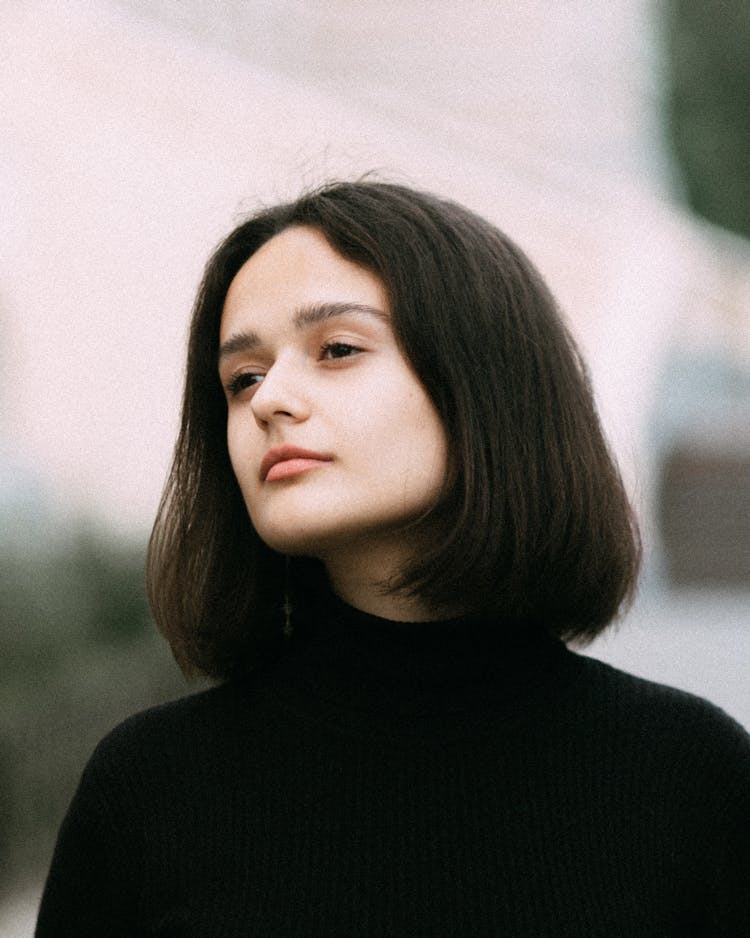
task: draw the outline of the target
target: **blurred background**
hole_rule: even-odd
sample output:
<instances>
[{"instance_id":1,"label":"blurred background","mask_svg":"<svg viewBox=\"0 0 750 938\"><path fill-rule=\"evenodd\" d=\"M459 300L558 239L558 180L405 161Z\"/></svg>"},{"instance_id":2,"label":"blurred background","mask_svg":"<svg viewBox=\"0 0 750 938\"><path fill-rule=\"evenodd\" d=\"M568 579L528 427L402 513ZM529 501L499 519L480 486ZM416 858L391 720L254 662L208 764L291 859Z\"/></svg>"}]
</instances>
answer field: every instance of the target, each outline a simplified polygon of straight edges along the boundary
<instances>
[{"instance_id":1,"label":"blurred background","mask_svg":"<svg viewBox=\"0 0 750 938\"><path fill-rule=\"evenodd\" d=\"M580 0L372 0L366 4L339 0L96 0L0 3L0 197L0 934L28 935L54 837L85 760L98 739L131 711L189 691L149 619L142 586L144 550L176 434L187 322L195 290L210 249L246 212L332 178L369 172L455 198L493 220L525 248L551 284L589 360L603 420L643 522L647 559L639 599L625 621L586 651L648 677L705 695L750 727L750 56L750 6L743 0L611 0L594 4Z\"/></svg>"}]
</instances>

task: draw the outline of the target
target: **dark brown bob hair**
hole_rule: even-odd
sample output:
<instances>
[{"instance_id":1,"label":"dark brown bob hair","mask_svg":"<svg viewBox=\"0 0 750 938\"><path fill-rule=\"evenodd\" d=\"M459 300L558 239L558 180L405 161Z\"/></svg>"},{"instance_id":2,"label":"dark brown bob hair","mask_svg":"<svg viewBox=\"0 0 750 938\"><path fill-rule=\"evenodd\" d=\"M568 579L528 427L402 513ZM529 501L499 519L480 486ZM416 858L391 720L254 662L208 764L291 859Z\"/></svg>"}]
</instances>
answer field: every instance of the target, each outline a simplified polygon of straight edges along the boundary
<instances>
[{"instance_id":1,"label":"dark brown bob hair","mask_svg":"<svg viewBox=\"0 0 750 938\"><path fill-rule=\"evenodd\" d=\"M311 226L323 233L336 252L376 274L386 287L396 339L443 420L450 456L444 497L439 508L439 533L391 586L422 598L430 606L465 604L471 610L527 618L567 640L588 641L600 632L633 596L640 558L640 540L631 507L600 427L584 362L540 274L514 243L491 224L458 204L398 185L368 180L329 184L294 201L262 210L233 230L209 260L193 311L180 431L171 468L149 545L147 584L153 614L183 669L222 678L252 665L280 641L285 560L265 545L253 529L229 460L226 438L227 410L217 364L221 312L230 283L244 263L268 240L290 226Z\"/></svg>"}]
</instances>

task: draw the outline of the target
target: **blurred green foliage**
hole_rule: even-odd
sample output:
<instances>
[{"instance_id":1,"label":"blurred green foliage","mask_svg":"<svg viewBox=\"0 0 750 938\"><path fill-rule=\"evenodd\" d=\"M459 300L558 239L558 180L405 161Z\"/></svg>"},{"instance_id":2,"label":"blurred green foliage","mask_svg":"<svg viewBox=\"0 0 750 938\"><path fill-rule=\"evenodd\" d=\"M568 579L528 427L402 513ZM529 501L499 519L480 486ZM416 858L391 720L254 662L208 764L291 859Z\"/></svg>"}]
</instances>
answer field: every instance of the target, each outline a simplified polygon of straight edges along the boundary
<instances>
[{"instance_id":1,"label":"blurred green foliage","mask_svg":"<svg viewBox=\"0 0 750 938\"><path fill-rule=\"evenodd\" d=\"M670 139L683 179L688 200L693 209L712 222L750 238L750 2L746 0L668 0L664 33L668 84L667 115Z\"/></svg>"},{"instance_id":2,"label":"blurred green foliage","mask_svg":"<svg viewBox=\"0 0 750 938\"><path fill-rule=\"evenodd\" d=\"M132 712L186 692L185 683L149 616L143 581L145 545L125 545L82 524L66 534L35 532L34 546L6 543L0 549L0 894L21 879L42 876L50 859L56 833L91 748L109 729Z\"/></svg>"}]
</instances>

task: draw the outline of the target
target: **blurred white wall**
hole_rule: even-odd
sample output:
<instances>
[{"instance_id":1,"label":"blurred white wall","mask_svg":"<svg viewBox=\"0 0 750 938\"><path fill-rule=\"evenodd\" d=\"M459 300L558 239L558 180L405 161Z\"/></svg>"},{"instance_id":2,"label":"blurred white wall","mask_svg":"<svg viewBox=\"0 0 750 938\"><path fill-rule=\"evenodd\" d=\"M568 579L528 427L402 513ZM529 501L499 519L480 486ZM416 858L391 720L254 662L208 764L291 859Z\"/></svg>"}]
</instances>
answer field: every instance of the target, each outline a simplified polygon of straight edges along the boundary
<instances>
[{"instance_id":1,"label":"blurred white wall","mask_svg":"<svg viewBox=\"0 0 750 938\"><path fill-rule=\"evenodd\" d=\"M14 458L35 466L56 507L87 511L125 529L146 527L153 516L176 430L185 332L194 291L209 250L243 212L331 177L379 169L385 176L450 195L489 216L519 242L542 268L588 353L604 420L639 501L649 504L645 430L664 347L679 323L689 273L703 249L700 233L666 199L667 166L660 148L650 6L643 0L615 0L609 4L527 2L503 5L479 2L311 4L300 1L213 4L146 0L56 3L32 0L0 7L3 79L0 85L2 232L0 303L2 435Z\"/></svg>"}]
</instances>

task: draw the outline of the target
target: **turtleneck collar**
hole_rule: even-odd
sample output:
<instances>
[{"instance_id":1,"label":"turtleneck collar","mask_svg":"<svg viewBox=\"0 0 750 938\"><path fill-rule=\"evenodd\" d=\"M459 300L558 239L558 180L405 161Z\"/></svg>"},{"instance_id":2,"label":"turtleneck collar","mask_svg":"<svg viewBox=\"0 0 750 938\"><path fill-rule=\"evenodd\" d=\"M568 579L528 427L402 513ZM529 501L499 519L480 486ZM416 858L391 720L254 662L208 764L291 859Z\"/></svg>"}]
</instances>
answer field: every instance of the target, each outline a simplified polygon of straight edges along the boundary
<instances>
[{"instance_id":1,"label":"turtleneck collar","mask_svg":"<svg viewBox=\"0 0 750 938\"><path fill-rule=\"evenodd\" d=\"M365 613L342 602L324 583L307 584L296 594L292 618L294 632L270 682L273 692L309 716L350 732L387 733L426 738L435 733L444 738L517 717L548 689L567 654L563 643L546 633L540 624L495 615L458 617L446 620L413 622L393 621Z\"/></svg>"}]
</instances>

